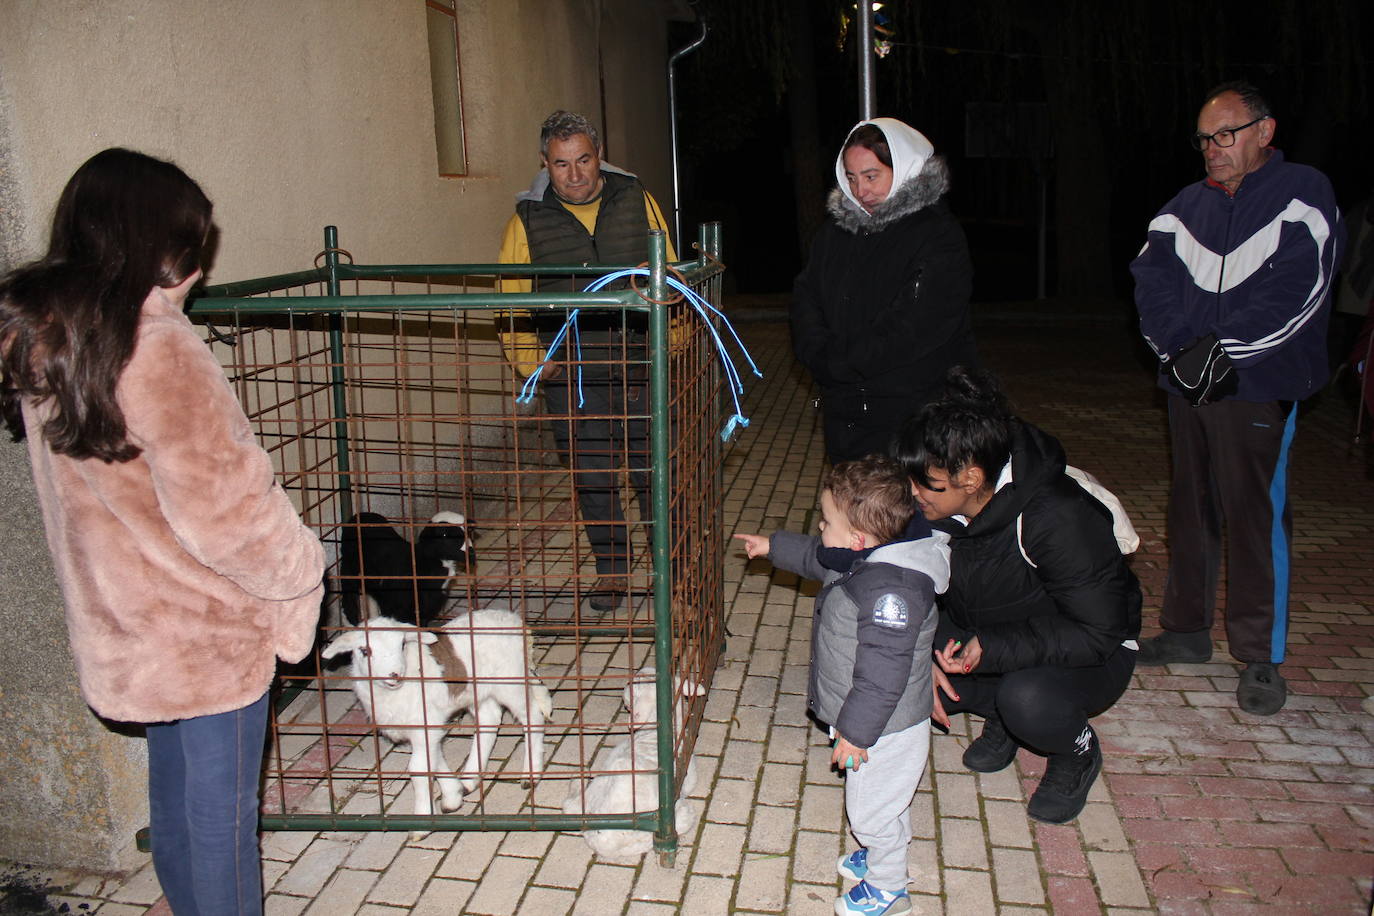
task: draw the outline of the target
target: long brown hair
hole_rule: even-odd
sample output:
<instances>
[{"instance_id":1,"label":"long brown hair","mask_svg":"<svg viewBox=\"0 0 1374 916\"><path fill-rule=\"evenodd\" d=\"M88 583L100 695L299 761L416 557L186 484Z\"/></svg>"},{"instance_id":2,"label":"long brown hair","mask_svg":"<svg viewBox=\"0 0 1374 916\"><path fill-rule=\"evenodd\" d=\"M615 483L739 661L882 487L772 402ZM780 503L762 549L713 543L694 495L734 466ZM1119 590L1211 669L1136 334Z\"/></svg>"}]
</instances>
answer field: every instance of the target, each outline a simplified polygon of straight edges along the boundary
<instances>
[{"instance_id":1,"label":"long brown hair","mask_svg":"<svg viewBox=\"0 0 1374 916\"><path fill-rule=\"evenodd\" d=\"M24 398L55 401L55 408L40 433L54 452L79 459L96 458L107 462L132 460L141 451L128 440L124 416L115 398L117 382L134 351L142 304L153 287L172 288L197 271L211 219L211 204L198 185L174 164L126 149L110 148L88 159L69 180L56 206L48 253L0 280L0 407L16 440L24 435L20 404Z\"/></svg>"}]
</instances>

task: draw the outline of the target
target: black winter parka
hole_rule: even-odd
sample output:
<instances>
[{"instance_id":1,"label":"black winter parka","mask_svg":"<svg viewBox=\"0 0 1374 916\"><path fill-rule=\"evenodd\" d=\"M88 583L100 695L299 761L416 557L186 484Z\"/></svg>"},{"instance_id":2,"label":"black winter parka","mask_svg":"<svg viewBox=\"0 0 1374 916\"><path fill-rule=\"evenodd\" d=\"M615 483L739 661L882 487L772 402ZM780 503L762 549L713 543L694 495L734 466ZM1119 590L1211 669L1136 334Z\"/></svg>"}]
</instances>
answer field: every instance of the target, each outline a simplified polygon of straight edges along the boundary
<instances>
[{"instance_id":1,"label":"black winter parka","mask_svg":"<svg viewBox=\"0 0 1374 916\"><path fill-rule=\"evenodd\" d=\"M979 672L1002 673L1040 666L1082 667L1101 664L1126 640L1137 638L1141 625L1141 594L1138 581L1118 549L1109 510L1065 473L1065 456L1059 441L1030 424L1020 423L1011 454L1012 482L998 490L967 526L952 518L932 523L951 535L951 583L939 601L940 614L935 646L942 649L952 639L967 643L976 634L983 649Z\"/></svg>"},{"instance_id":2,"label":"black winter parka","mask_svg":"<svg viewBox=\"0 0 1374 916\"><path fill-rule=\"evenodd\" d=\"M837 188L827 201L830 216L814 240L807 265L795 281L790 318L794 352L820 386L826 419L826 446L832 460L843 460L886 449L887 442L865 442L849 422L895 430L899 423L938 393L950 366L977 362L969 309L972 269L963 229L942 200L949 179L941 157L937 157L875 210L872 217L859 214Z\"/></svg>"}]
</instances>

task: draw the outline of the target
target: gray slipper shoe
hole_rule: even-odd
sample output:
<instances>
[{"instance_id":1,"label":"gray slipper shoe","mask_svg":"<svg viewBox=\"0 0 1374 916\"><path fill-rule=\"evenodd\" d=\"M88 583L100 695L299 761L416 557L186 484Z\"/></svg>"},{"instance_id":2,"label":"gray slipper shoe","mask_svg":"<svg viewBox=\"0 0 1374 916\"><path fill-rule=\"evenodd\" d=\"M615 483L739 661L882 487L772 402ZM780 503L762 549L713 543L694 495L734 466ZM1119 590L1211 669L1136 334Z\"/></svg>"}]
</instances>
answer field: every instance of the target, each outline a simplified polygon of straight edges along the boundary
<instances>
[{"instance_id":1,"label":"gray slipper shoe","mask_svg":"<svg viewBox=\"0 0 1374 916\"><path fill-rule=\"evenodd\" d=\"M1239 707L1246 712L1257 715L1271 715L1282 709L1286 702L1286 680L1278 673L1277 666L1267 663L1248 663L1241 675L1236 694Z\"/></svg>"}]
</instances>

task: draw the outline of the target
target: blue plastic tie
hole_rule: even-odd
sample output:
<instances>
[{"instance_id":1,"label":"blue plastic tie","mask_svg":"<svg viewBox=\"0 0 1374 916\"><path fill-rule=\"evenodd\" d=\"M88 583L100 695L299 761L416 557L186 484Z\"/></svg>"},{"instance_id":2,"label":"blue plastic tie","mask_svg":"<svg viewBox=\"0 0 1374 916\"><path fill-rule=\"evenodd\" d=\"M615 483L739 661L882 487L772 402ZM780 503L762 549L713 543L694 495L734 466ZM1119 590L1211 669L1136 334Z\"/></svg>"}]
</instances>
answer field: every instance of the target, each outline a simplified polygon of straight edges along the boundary
<instances>
[{"instance_id":1,"label":"blue plastic tie","mask_svg":"<svg viewBox=\"0 0 1374 916\"><path fill-rule=\"evenodd\" d=\"M665 277L667 284L682 294L705 325L712 338L730 390L735 410L721 431L721 441L728 441L738 429L748 426L750 421L743 412L739 397L744 391L742 379L719 332L710 320L712 316L720 318L739 351L743 354L754 374L761 379L763 375L728 318L701 295L673 277ZM573 309L548 348L544 357L534 371L525 381L517 398L518 403L528 403L532 400L545 366L556 354L571 330L576 350L576 367L579 407L583 406L580 335L577 320L580 309ZM628 276L650 276L650 271L644 268L629 268L609 273L594 281L585 288L584 292L596 292L613 282Z\"/></svg>"},{"instance_id":2,"label":"blue plastic tie","mask_svg":"<svg viewBox=\"0 0 1374 916\"><path fill-rule=\"evenodd\" d=\"M524 383L516 399L517 403L531 403L537 388L539 378L542 374L546 365L551 361L571 331L574 341L577 382L578 407L584 406L581 365L582 356L579 330L577 319L580 309L573 309L547 349L544 357Z\"/></svg>"}]
</instances>

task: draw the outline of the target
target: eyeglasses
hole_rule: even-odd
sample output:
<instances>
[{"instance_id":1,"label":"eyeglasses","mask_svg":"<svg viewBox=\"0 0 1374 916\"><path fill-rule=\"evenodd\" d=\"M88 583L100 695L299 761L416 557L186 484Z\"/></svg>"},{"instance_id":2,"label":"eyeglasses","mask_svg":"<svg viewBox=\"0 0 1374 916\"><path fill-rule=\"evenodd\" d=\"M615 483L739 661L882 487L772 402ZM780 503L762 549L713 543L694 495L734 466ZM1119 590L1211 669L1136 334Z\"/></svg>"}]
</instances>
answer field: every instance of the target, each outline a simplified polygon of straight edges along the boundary
<instances>
[{"instance_id":1,"label":"eyeglasses","mask_svg":"<svg viewBox=\"0 0 1374 916\"><path fill-rule=\"evenodd\" d=\"M1257 118L1239 127L1220 130L1210 135L1206 134L1196 133L1189 138L1192 146L1195 150L1204 151L1209 142L1219 147L1226 148L1234 145L1237 133L1264 120L1270 116L1265 115Z\"/></svg>"}]
</instances>

